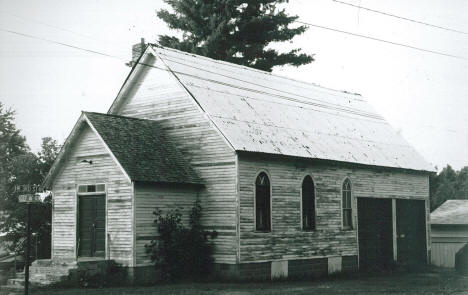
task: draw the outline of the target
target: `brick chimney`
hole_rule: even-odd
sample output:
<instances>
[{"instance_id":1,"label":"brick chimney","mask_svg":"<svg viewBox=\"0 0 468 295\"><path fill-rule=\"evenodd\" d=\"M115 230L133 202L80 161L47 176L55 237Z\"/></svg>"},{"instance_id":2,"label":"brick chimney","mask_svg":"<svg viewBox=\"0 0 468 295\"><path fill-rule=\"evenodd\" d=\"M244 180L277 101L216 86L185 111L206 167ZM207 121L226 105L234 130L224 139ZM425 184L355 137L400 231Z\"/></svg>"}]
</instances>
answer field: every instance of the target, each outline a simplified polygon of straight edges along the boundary
<instances>
[{"instance_id":1,"label":"brick chimney","mask_svg":"<svg viewBox=\"0 0 468 295\"><path fill-rule=\"evenodd\" d=\"M140 43L134 44L132 47L132 60L126 64L132 68L143 53L146 47L145 40L146 39L142 38L141 39Z\"/></svg>"}]
</instances>

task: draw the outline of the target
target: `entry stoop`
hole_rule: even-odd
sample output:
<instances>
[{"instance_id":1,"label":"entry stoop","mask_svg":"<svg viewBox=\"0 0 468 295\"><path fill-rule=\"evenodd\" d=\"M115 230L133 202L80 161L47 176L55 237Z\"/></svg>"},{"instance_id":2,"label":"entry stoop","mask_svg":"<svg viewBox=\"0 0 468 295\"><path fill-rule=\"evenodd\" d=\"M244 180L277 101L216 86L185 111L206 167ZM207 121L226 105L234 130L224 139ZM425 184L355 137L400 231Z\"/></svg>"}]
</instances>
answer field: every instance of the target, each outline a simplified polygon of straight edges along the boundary
<instances>
[{"instance_id":1,"label":"entry stoop","mask_svg":"<svg viewBox=\"0 0 468 295\"><path fill-rule=\"evenodd\" d=\"M42 260L37 260L32 263L29 270L30 276L29 278L30 288L47 286L53 284L69 280L70 271L77 268L77 262L57 261L47 259ZM1 287L2 294L23 292L24 288L24 272L16 273L15 278L8 279L6 286Z\"/></svg>"}]
</instances>

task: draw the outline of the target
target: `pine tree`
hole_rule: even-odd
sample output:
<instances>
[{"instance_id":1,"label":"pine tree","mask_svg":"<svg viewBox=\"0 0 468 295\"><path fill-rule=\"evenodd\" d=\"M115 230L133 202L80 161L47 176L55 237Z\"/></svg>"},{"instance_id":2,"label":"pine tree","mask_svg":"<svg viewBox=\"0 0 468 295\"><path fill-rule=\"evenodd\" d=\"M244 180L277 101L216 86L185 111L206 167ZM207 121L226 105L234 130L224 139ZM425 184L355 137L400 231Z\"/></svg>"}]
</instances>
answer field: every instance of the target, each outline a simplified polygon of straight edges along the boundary
<instances>
[{"instance_id":1,"label":"pine tree","mask_svg":"<svg viewBox=\"0 0 468 295\"><path fill-rule=\"evenodd\" d=\"M307 27L303 25L293 27L289 26L299 17L287 15L284 8L279 8L280 4L286 4L289 0L163 0L172 7L173 12L163 9L156 14L168 24L169 28L184 32L181 39L173 36L163 35L159 36L159 43L163 46L169 47L226 61L267 71L271 71L274 66L289 65L298 66L312 62L313 57L294 49L282 54L267 46L272 42L282 42L291 40L292 38L305 32Z\"/></svg>"}]
</instances>

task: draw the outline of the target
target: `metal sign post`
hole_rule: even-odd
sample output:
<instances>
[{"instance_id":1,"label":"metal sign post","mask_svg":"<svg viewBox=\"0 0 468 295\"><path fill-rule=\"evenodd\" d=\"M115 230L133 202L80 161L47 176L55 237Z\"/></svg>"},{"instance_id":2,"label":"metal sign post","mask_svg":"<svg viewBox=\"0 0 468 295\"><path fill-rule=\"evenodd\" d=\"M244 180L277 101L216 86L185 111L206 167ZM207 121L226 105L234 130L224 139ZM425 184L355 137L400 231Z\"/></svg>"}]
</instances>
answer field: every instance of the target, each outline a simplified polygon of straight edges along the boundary
<instances>
[{"instance_id":1,"label":"metal sign post","mask_svg":"<svg viewBox=\"0 0 468 295\"><path fill-rule=\"evenodd\" d=\"M29 289L29 273L30 243L31 211L31 204L34 203L38 203L42 202L40 194L35 193L37 194L30 194L20 195L17 200L21 203L26 203L27 205L27 231L26 236L27 234L26 241L27 241L25 263L25 274L24 295L28 295Z\"/></svg>"}]
</instances>

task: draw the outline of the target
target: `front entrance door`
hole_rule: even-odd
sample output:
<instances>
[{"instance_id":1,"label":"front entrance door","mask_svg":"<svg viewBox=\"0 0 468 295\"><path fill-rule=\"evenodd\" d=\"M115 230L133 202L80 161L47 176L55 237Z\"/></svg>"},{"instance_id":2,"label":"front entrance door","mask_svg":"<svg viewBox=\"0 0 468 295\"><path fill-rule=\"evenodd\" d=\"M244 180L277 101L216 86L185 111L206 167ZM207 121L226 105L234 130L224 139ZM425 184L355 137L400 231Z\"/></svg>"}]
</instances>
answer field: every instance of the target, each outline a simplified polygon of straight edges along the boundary
<instances>
[{"instance_id":1,"label":"front entrance door","mask_svg":"<svg viewBox=\"0 0 468 295\"><path fill-rule=\"evenodd\" d=\"M392 219L392 199L362 198L357 198L358 218L358 231L359 253L359 265L360 269L370 271L376 269L386 269L391 266L393 258Z\"/></svg>"},{"instance_id":2,"label":"front entrance door","mask_svg":"<svg viewBox=\"0 0 468 295\"><path fill-rule=\"evenodd\" d=\"M425 265L427 261L426 244L426 234L425 201L421 200L399 200L396 201L396 214L397 236L397 259L399 263L412 267Z\"/></svg>"},{"instance_id":3,"label":"front entrance door","mask_svg":"<svg viewBox=\"0 0 468 295\"><path fill-rule=\"evenodd\" d=\"M105 257L105 195L83 195L79 197L79 229L78 252L78 256L85 257Z\"/></svg>"}]
</instances>

